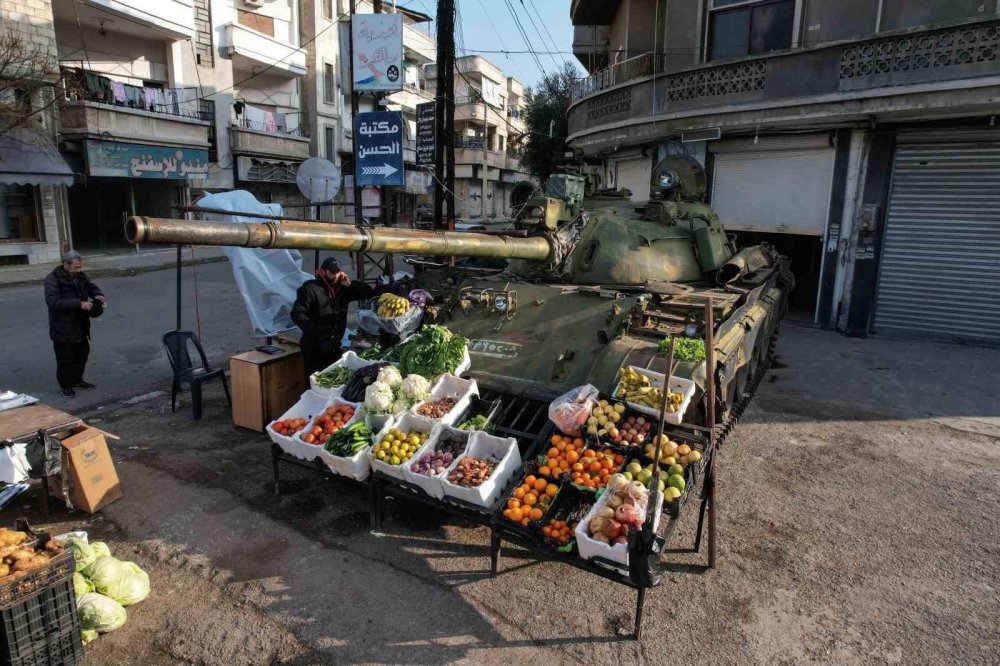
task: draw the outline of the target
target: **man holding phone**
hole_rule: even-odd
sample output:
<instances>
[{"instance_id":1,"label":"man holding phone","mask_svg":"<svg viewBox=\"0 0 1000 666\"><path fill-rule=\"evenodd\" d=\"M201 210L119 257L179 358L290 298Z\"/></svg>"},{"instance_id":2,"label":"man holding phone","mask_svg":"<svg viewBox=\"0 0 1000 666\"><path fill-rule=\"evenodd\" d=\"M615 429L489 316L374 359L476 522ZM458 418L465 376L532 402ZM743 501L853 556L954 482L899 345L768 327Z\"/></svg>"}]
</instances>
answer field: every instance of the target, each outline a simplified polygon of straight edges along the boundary
<instances>
[{"instance_id":1,"label":"man holding phone","mask_svg":"<svg viewBox=\"0 0 1000 666\"><path fill-rule=\"evenodd\" d=\"M103 311L106 301L104 294L83 272L83 258L78 252L70 251L63 255L61 266L56 267L46 278L44 284L44 293L49 315L49 329L57 364L57 379L64 397L74 397L76 388L92 389L95 385L85 381L83 377L90 350L90 319L99 316Z\"/></svg>"},{"instance_id":2,"label":"man holding phone","mask_svg":"<svg viewBox=\"0 0 1000 666\"><path fill-rule=\"evenodd\" d=\"M303 332L300 343L307 375L326 368L341 357L341 342L347 326L348 307L351 301L364 300L374 295L372 287L360 282L352 282L335 258L328 257L315 274L315 278L303 284L298 290L296 300L291 312L291 319Z\"/></svg>"}]
</instances>

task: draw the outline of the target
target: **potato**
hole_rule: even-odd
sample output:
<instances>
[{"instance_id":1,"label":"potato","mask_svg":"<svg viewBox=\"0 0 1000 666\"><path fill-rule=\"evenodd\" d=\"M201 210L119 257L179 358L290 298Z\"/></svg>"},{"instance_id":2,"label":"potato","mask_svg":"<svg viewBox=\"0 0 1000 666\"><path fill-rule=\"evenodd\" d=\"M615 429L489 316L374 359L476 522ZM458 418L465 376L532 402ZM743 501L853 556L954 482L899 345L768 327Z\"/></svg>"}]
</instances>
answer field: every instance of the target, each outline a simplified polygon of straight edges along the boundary
<instances>
[{"instance_id":1,"label":"potato","mask_svg":"<svg viewBox=\"0 0 1000 666\"><path fill-rule=\"evenodd\" d=\"M35 555L34 551L30 549L23 548L13 552L7 557L14 562L17 562L26 559L34 557Z\"/></svg>"},{"instance_id":2,"label":"potato","mask_svg":"<svg viewBox=\"0 0 1000 666\"><path fill-rule=\"evenodd\" d=\"M10 573L10 569L9 565L5 564L0 564L0 578L2 578L6 576Z\"/></svg>"},{"instance_id":3,"label":"potato","mask_svg":"<svg viewBox=\"0 0 1000 666\"><path fill-rule=\"evenodd\" d=\"M48 564L49 560L48 558L42 555L35 555L35 556L17 561L13 567L15 571L29 571L43 567Z\"/></svg>"}]
</instances>

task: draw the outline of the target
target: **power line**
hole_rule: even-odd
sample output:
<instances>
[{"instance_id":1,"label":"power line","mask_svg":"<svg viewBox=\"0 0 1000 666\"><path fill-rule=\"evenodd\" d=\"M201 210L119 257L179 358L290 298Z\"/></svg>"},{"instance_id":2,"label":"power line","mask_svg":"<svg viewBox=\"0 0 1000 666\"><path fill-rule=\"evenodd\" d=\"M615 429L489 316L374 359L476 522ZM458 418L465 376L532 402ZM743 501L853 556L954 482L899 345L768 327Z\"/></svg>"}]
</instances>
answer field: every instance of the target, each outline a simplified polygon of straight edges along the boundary
<instances>
[{"instance_id":1,"label":"power line","mask_svg":"<svg viewBox=\"0 0 1000 666\"><path fill-rule=\"evenodd\" d=\"M544 47L548 48L548 45L545 41L545 39L534 20L529 9L525 7L525 14L535 31L538 35ZM561 68L558 62L552 54L549 54L549 57L552 61L557 72ZM520 0L522 7L525 6L524 0ZM552 47L556 48L553 42Z\"/></svg>"},{"instance_id":2,"label":"power line","mask_svg":"<svg viewBox=\"0 0 1000 666\"><path fill-rule=\"evenodd\" d=\"M502 43L504 40L492 19L486 7L481 0L477 0L477 1L481 8L483 13L500 42ZM508 55L506 58L507 62L510 62L521 77L522 81L527 78L521 69L516 60L512 60Z\"/></svg>"},{"instance_id":3,"label":"power line","mask_svg":"<svg viewBox=\"0 0 1000 666\"><path fill-rule=\"evenodd\" d=\"M530 53L531 46L531 42L512 5L510 0L504 0L505 5L514 22L515 26L520 34ZM534 61L540 72L544 75L547 73L538 56L532 52L531 54Z\"/></svg>"}]
</instances>

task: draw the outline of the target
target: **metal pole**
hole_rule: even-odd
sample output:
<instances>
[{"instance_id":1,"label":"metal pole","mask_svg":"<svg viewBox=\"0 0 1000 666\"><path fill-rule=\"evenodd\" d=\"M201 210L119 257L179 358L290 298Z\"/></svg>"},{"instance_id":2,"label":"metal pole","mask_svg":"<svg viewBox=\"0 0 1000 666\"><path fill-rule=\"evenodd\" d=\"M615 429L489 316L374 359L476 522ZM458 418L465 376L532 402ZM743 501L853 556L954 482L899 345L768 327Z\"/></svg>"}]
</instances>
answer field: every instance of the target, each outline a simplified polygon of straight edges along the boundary
<instances>
[{"instance_id":1,"label":"metal pole","mask_svg":"<svg viewBox=\"0 0 1000 666\"><path fill-rule=\"evenodd\" d=\"M314 253L314 270L318 272L320 265L320 250L316 249ZM315 209L315 218L318 223L320 220L320 206L316 204Z\"/></svg>"},{"instance_id":2,"label":"metal pole","mask_svg":"<svg viewBox=\"0 0 1000 666\"><path fill-rule=\"evenodd\" d=\"M709 546L708 563L709 568L714 568L717 556L717 514L714 471L716 457L718 452L715 447L715 413L716 391L716 372L714 356L714 308L713 297L709 295L706 302L704 318L705 322L706 374L706 415L709 443L712 448L712 453L705 479L709 484L707 501L708 517Z\"/></svg>"},{"instance_id":3,"label":"metal pole","mask_svg":"<svg viewBox=\"0 0 1000 666\"><path fill-rule=\"evenodd\" d=\"M455 107L454 78L456 62L455 55L454 28L455 6L454 0L439 0L446 7L445 16L446 22L444 26L439 26L439 35L446 39L447 46L446 51L448 56L444 69L446 80L444 93L445 109L445 135L447 143L446 169L445 182L446 187L445 200L447 215L447 230L451 231L455 230L455 128L454 117Z\"/></svg>"},{"instance_id":4,"label":"metal pole","mask_svg":"<svg viewBox=\"0 0 1000 666\"><path fill-rule=\"evenodd\" d=\"M181 330L182 320L182 245L178 244L176 248L176 330Z\"/></svg>"},{"instance_id":5,"label":"metal pole","mask_svg":"<svg viewBox=\"0 0 1000 666\"><path fill-rule=\"evenodd\" d=\"M349 24L349 51L351 55L349 64L351 83L352 150L354 203L354 224L360 226L363 222L363 210L361 198L361 189L358 183L358 164L356 146L358 138L353 132L353 123L359 109L359 93L355 90L354 83L355 78L353 60L353 17L356 12L356 0L350 0L349 11L351 20ZM364 252L357 252L357 279L364 281L365 276Z\"/></svg>"}]
</instances>

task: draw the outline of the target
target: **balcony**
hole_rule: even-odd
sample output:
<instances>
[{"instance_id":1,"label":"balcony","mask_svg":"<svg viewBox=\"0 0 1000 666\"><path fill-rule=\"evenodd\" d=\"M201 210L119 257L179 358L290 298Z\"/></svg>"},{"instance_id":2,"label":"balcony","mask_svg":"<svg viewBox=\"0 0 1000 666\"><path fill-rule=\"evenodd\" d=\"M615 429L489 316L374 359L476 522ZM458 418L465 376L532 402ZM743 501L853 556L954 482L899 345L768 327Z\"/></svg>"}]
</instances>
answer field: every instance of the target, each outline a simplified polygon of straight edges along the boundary
<instances>
[{"instance_id":1,"label":"balcony","mask_svg":"<svg viewBox=\"0 0 1000 666\"><path fill-rule=\"evenodd\" d=\"M456 97L455 116L455 122L467 122L482 127L484 120L484 112L487 126L496 127L501 135L507 135L506 110L490 107L486 109L482 102L470 100L479 98Z\"/></svg>"},{"instance_id":2,"label":"balcony","mask_svg":"<svg viewBox=\"0 0 1000 666\"><path fill-rule=\"evenodd\" d=\"M573 25L610 25L620 4L620 0L573 0L570 12Z\"/></svg>"},{"instance_id":3,"label":"balcony","mask_svg":"<svg viewBox=\"0 0 1000 666\"><path fill-rule=\"evenodd\" d=\"M269 128L256 122L241 119L231 121L229 129L232 154L265 157L287 158L301 160L309 158L309 142L308 133L298 128L289 129L279 124Z\"/></svg>"},{"instance_id":4,"label":"balcony","mask_svg":"<svg viewBox=\"0 0 1000 666\"><path fill-rule=\"evenodd\" d=\"M415 111L417 105L423 103L434 100L434 94L426 90L423 90L410 84L404 84L402 91L394 93L388 98L389 103L398 105L406 110Z\"/></svg>"},{"instance_id":5,"label":"balcony","mask_svg":"<svg viewBox=\"0 0 1000 666\"><path fill-rule=\"evenodd\" d=\"M220 52L233 60L234 68L240 71L268 68L268 74L279 76L294 77L303 76L307 70L307 59L305 50L237 23L230 22L224 25L220 42Z\"/></svg>"},{"instance_id":6,"label":"balcony","mask_svg":"<svg viewBox=\"0 0 1000 666\"><path fill-rule=\"evenodd\" d=\"M408 24L404 24L403 44L404 50L404 56L406 59L419 64L425 64L436 60L436 42L433 36L422 30L414 27Z\"/></svg>"},{"instance_id":7,"label":"balcony","mask_svg":"<svg viewBox=\"0 0 1000 666\"><path fill-rule=\"evenodd\" d=\"M455 144L455 161L456 165L464 164L481 165L483 162L483 144L482 139L468 138L456 139ZM486 154L486 162L489 167L501 169L506 168L506 157L504 153L487 149Z\"/></svg>"},{"instance_id":8,"label":"balcony","mask_svg":"<svg viewBox=\"0 0 1000 666\"><path fill-rule=\"evenodd\" d=\"M608 46L609 42L609 25L576 25L574 29L574 36L571 50L587 71L593 71L607 67L609 58Z\"/></svg>"},{"instance_id":9,"label":"balcony","mask_svg":"<svg viewBox=\"0 0 1000 666\"><path fill-rule=\"evenodd\" d=\"M117 32L144 37L162 37L164 33L175 39L194 38L195 34L194 0L159 0L155 3L148 0L71 0L60 5L57 1L53 3L53 12L59 18L71 19L75 25L78 15L81 23L85 25L102 25L110 32Z\"/></svg>"},{"instance_id":10,"label":"balcony","mask_svg":"<svg viewBox=\"0 0 1000 666\"><path fill-rule=\"evenodd\" d=\"M667 59L646 54L619 63L581 80L574 89L568 114L569 140L590 155L620 145L633 145L686 130L717 126L752 128L763 124L796 126L856 121L875 117L886 120L938 113L987 112L996 105L989 86L1000 71L1000 20L972 22L959 27L901 32L876 38L758 56L740 60L708 64L667 74Z\"/></svg>"},{"instance_id":11,"label":"balcony","mask_svg":"<svg viewBox=\"0 0 1000 666\"><path fill-rule=\"evenodd\" d=\"M64 139L82 139L87 138L149 144L205 147L209 145L209 121L200 119L196 114L184 115L133 108L83 100L69 100L60 106L60 136Z\"/></svg>"}]
</instances>

